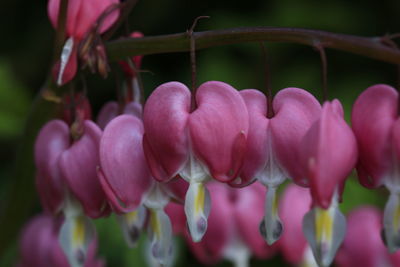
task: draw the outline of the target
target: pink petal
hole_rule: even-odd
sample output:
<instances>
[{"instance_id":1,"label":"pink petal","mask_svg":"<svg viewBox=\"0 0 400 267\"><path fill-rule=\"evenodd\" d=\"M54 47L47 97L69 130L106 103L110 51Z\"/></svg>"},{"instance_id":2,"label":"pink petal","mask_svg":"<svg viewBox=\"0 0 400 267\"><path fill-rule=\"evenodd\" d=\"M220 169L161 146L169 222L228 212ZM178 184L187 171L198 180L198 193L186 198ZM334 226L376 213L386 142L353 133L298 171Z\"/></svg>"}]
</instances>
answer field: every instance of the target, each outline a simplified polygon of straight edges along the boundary
<instances>
[{"instance_id":1,"label":"pink petal","mask_svg":"<svg viewBox=\"0 0 400 267\"><path fill-rule=\"evenodd\" d=\"M35 162L37 170L36 181L37 188L40 195L41 202L44 207L54 213L59 210L64 198L64 185L62 176L58 164L58 162L62 153L70 147L70 141L69 128L66 123L60 120L51 120L40 130L35 143Z\"/></svg>"},{"instance_id":2,"label":"pink petal","mask_svg":"<svg viewBox=\"0 0 400 267\"><path fill-rule=\"evenodd\" d=\"M148 99L144 108L143 119L145 133L143 142L144 152L152 174L157 181L167 181L176 175L184 165L188 157L189 148L186 129L190 108L190 92L186 86L177 82L170 82L161 85L155 89Z\"/></svg>"},{"instance_id":3,"label":"pink petal","mask_svg":"<svg viewBox=\"0 0 400 267\"><path fill-rule=\"evenodd\" d=\"M400 118L398 118L395 122L392 129L392 136L393 144L393 148L397 162L394 162L394 164L400 164Z\"/></svg>"},{"instance_id":4,"label":"pink petal","mask_svg":"<svg viewBox=\"0 0 400 267\"><path fill-rule=\"evenodd\" d=\"M202 84L197 90L196 96L197 108L190 114L189 121L189 129L191 140L191 145L196 157L206 164L209 169L211 176L217 180L226 182L236 178L243 163L248 127L248 113L244 101L238 92L231 86L223 82L211 81Z\"/></svg>"},{"instance_id":5,"label":"pink petal","mask_svg":"<svg viewBox=\"0 0 400 267\"><path fill-rule=\"evenodd\" d=\"M275 116L272 118L270 123L272 139L272 148L281 166L287 173L290 178L300 185L306 186L307 182L305 179L302 166L298 159L299 148L301 141L305 134L311 126L319 117L321 113L321 107L315 97L306 91L298 88L285 88L276 95L273 102Z\"/></svg>"},{"instance_id":6,"label":"pink petal","mask_svg":"<svg viewBox=\"0 0 400 267\"><path fill-rule=\"evenodd\" d=\"M242 185L245 185L253 181L257 173L263 170L265 164L268 160L269 153L268 152L268 131L269 119L266 118L267 110L267 100L264 94L257 90L251 89L239 91L244 100L248 110L249 118L249 130L247 138L247 143L246 154L240 176Z\"/></svg>"},{"instance_id":7,"label":"pink petal","mask_svg":"<svg viewBox=\"0 0 400 267\"><path fill-rule=\"evenodd\" d=\"M110 101L105 104L102 107L97 117L97 122L98 126L102 129L104 129L109 122L118 115L118 108L119 110L118 103L115 101Z\"/></svg>"},{"instance_id":8,"label":"pink petal","mask_svg":"<svg viewBox=\"0 0 400 267\"><path fill-rule=\"evenodd\" d=\"M149 190L153 180L151 176L144 157L142 144L143 128L142 122L138 119L130 115L121 115L111 121L105 129L100 142L100 161L102 173L105 176L100 176L100 180L103 188L112 204L113 208L118 212L129 212L134 210L141 204L146 192Z\"/></svg>"},{"instance_id":9,"label":"pink petal","mask_svg":"<svg viewBox=\"0 0 400 267\"><path fill-rule=\"evenodd\" d=\"M277 247L276 245L270 246L267 244L261 235L259 229L259 225L263 218L265 202L266 190L261 184L256 182L246 187L239 189L231 189L236 195L236 199L234 203L234 214L240 236L243 240L246 243L257 258L266 259L271 257L275 252Z\"/></svg>"},{"instance_id":10,"label":"pink petal","mask_svg":"<svg viewBox=\"0 0 400 267\"><path fill-rule=\"evenodd\" d=\"M189 183L183 179L176 178L163 185L166 189L166 190L170 195L171 199L180 203L183 204L189 185Z\"/></svg>"},{"instance_id":11,"label":"pink petal","mask_svg":"<svg viewBox=\"0 0 400 267\"><path fill-rule=\"evenodd\" d=\"M82 205L86 215L92 218L96 218L106 215L109 211L105 195L102 189L99 181L97 177L96 169L99 164L99 158L98 151L101 134L101 130L93 122L86 120L84 123L84 135L78 140L67 150L62 153L59 164L63 176L72 192Z\"/></svg>"},{"instance_id":12,"label":"pink petal","mask_svg":"<svg viewBox=\"0 0 400 267\"><path fill-rule=\"evenodd\" d=\"M392 126L397 117L398 107L398 94L395 89L386 85L380 84L367 88L357 99L353 107L352 116L352 125L354 133L357 139L359 152L359 165L358 169L360 181L365 187L376 187L382 184L382 176L389 170L391 163L391 145L390 138Z\"/></svg>"},{"instance_id":13,"label":"pink petal","mask_svg":"<svg viewBox=\"0 0 400 267\"><path fill-rule=\"evenodd\" d=\"M373 207L369 207L365 206L351 212L348 218L348 225L346 237L336 257L336 264L340 267L347 267L358 266L373 267L384 266L389 263L389 254L381 239L380 231L382 226L381 222L382 218L380 211ZM398 252L394 254L400 255L400 253Z\"/></svg>"},{"instance_id":14,"label":"pink petal","mask_svg":"<svg viewBox=\"0 0 400 267\"><path fill-rule=\"evenodd\" d=\"M18 266L22 267L37 266L53 266L68 267L69 265L65 256L62 252L59 244L58 243L58 227L59 225L58 220L49 215L38 215L32 219L25 225L20 238L20 261Z\"/></svg>"},{"instance_id":15,"label":"pink petal","mask_svg":"<svg viewBox=\"0 0 400 267\"><path fill-rule=\"evenodd\" d=\"M282 251L285 260L293 264L300 264L304 259L304 255L307 244L307 242L303 234L302 227L303 216L309 211L311 203L311 199L309 190L290 183L285 189L279 203L279 213L285 227L283 234L279 242L279 245Z\"/></svg>"},{"instance_id":16,"label":"pink petal","mask_svg":"<svg viewBox=\"0 0 400 267\"><path fill-rule=\"evenodd\" d=\"M172 202L169 202L165 209L165 211L169 217L173 228L173 232L175 235L184 234L187 228L186 227L186 218L183 205L181 204L176 203Z\"/></svg>"},{"instance_id":17,"label":"pink petal","mask_svg":"<svg viewBox=\"0 0 400 267\"><path fill-rule=\"evenodd\" d=\"M141 104L136 102L130 102L126 104L124 110L124 114L127 114L132 115L140 119L142 119L142 110L143 108Z\"/></svg>"},{"instance_id":18,"label":"pink petal","mask_svg":"<svg viewBox=\"0 0 400 267\"><path fill-rule=\"evenodd\" d=\"M83 37L90 29L100 16L110 5L119 3L119 0L70 0L69 2L67 14L67 21L66 28L68 36L73 36L80 40L83 38ZM54 28L57 28L57 24L58 16L59 12L60 0L49 0L48 5L48 14L51 22ZM119 15L119 10L116 10L105 19L100 29L100 33L104 32L115 22Z\"/></svg>"},{"instance_id":19,"label":"pink petal","mask_svg":"<svg viewBox=\"0 0 400 267\"><path fill-rule=\"evenodd\" d=\"M85 0L81 2L81 7L78 14L76 18L75 27L72 36L82 37L90 30L93 25L106 9L113 4L117 4L120 2L117 0ZM113 25L112 24L118 19L119 13L119 9L109 14L103 22L100 28L100 34L104 32Z\"/></svg>"},{"instance_id":20,"label":"pink petal","mask_svg":"<svg viewBox=\"0 0 400 267\"><path fill-rule=\"evenodd\" d=\"M302 140L301 149L302 162L306 167L314 203L315 204L325 209L329 207L331 200L336 189L339 189L340 185L347 177L356 163L357 157L357 147L355 138L351 130L342 117L343 111L341 104L337 99L333 101L324 103L320 119L313 124Z\"/></svg>"}]
</instances>

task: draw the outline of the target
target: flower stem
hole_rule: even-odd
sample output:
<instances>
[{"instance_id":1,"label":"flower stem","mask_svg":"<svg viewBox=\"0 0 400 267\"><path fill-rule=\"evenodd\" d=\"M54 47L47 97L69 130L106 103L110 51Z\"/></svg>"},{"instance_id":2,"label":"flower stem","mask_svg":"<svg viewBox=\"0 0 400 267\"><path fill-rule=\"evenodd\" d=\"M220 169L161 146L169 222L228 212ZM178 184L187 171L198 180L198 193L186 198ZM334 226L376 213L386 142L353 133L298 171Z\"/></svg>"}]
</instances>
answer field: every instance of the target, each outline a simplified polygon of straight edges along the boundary
<instances>
[{"instance_id":1,"label":"flower stem","mask_svg":"<svg viewBox=\"0 0 400 267\"><path fill-rule=\"evenodd\" d=\"M265 41L274 42L283 42L296 43L315 47L316 44L323 44L324 48L330 48L340 50L390 63L400 64L400 51L380 43L381 37L363 37L351 35L333 33L324 31L298 28L251 27L243 27L241 28L235 28L197 32L192 33L196 41L196 50L218 46L250 42L261 42ZM141 38L127 38L109 42L106 44L107 52L110 60L121 60L129 56L155 54L177 52L185 52L190 50L190 40L186 32L182 33L154 36L149 36Z\"/></svg>"}]
</instances>

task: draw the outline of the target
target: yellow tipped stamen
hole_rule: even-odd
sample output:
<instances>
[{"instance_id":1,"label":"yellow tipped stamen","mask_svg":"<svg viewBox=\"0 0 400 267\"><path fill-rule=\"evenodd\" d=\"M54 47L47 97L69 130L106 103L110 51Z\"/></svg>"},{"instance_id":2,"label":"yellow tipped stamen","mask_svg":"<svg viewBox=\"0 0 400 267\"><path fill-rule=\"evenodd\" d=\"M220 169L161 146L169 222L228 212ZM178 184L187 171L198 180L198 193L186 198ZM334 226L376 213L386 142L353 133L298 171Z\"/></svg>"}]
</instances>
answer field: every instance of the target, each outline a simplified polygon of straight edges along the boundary
<instances>
[{"instance_id":1,"label":"yellow tipped stamen","mask_svg":"<svg viewBox=\"0 0 400 267\"><path fill-rule=\"evenodd\" d=\"M152 230L158 239L162 238L161 237L161 227L160 222L158 218L157 213L156 211L152 209L150 212L150 222Z\"/></svg>"},{"instance_id":2,"label":"yellow tipped stamen","mask_svg":"<svg viewBox=\"0 0 400 267\"><path fill-rule=\"evenodd\" d=\"M137 220L138 216L138 211L134 211L130 212L124 215L129 225L133 224L133 222L135 222Z\"/></svg>"},{"instance_id":3,"label":"yellow tipped stamen","mask_svg":"<svg viewBox=\"0 0 400 267\"><path fill-rule=\"evenodd\" d=\"M203 211L204 210L205 196L205 189L203 184L201 183L200 183L197 188L198 189L197 193L195 197L194 204L195 214L197 214Z\"/></svg>"},{"instance_id":4,"label":"yellow tipped stamen","mask_svg":"<svg viewBox=\"0 0 400 267\"><path fill-rule=\"evenodd\" d=\"M400 225L399 226L400 220L400 205L397 203L395 211L393 217L393 230L396 231L397 231Z\"/></svg>"},{"instance_id":5,"label":"yellow tipped stamen","mask_svg":"<svg viewBox=\"0 0 400 267\"><path fill-rule=\"evenodd\" d=\"M316 230L316 235L317 243L327 242L326 241L330 244L332 240L333 228L333 219L331 215L329 210L322 209L318 208L316 208L316 219L315 217L316 223L315 222Z\"/></svg>"},{"instance_id":6,"label":"yellow tipped stamen","mask_svg":"<svg viewBox=\"0 0 400 267\"><path fill-rule=\"evenodd\" d=\"M84 243L85 231L85 227L83 217L80 216L76 218L75 217L74 224L72 235L73 246L75 247L79 247L80 246Z\"/></svg>"}]
</instances>

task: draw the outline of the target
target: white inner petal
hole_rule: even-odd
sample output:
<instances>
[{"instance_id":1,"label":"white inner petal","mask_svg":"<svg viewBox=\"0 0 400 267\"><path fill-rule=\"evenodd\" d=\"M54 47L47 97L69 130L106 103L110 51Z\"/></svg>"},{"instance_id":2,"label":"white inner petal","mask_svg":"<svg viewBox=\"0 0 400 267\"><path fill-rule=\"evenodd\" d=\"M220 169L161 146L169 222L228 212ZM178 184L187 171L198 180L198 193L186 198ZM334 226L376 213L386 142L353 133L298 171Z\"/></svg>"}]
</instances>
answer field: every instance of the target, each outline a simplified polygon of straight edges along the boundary
<instances>
[{"instance_id":1,"label":"white inner petal","mask_svg":"<svg viewBox=\"0 0 400 267\"><path fill-rule=\"evenodd\" d=\"M190 183L191 181L200 183L206 181L210 179L210 176L208 172L208 168L201 163L191 152L188 159L183 169L179 173L181 177Z\"/></svg>"},{"instance_id":2,"label":"white inner petal","mask_svg":"<svg viewBox=\"0 0 400 267\"><path fill-rule=\"evenodd\" d=\"M68 63L73 50L74 42L73 38L71 36L66 42L63 47L61 55L60 65L59 74L58 72L57 84L60 85L63 83L63 80L62 80L65 69Z\"/></svg>"},{"instance_id":3,"label":"white inner petal","mask_svg":"<svg viewBox=\"0 0 400 267\"><path fill-rule=\"evenodd\" d=\"M147 212L146 208L141 204L136 210L122 215L117 215L117 220L120 225L121 229L122 229L124 238L128 246L132 248L136 246L140 236L140 234L145 224L147 216Z\"/></svg>"},{"instance_id":4,"label":"white inner petal","mask_svg":"<svg viewBox=\"0 0 400 267\"><path fill-rule=\"evenodd\" d=\"M192 181L186 194L184 208L187 220L187 225L191 236L193 241L196 242L200 242L207 229L208 222L208 218L211 208L211 199L210 194L208 190L203 183L196 182Z\"/></svg>"},{"instance_id":5,"label":"white inner petal","mask_svg":"<svg viewBox=\"0 0 400 267\"><path fill-rule=\"evenodd\" d=\"M163 209L168 203L170 199L169 198L168 192L165 191L162 184L158 182L154 182L151 188L145 197L143 202L144 206L150 209Z\"/></svg>"},{"instance_id":6,"label":"white inner petal","mask_svg":"<svg viewBox=\"0 0 400 267\"><path fill-rule=\"evenodd\" d=\"M385 207L384 214L383 222L384 232L386 240L386 243L390 252L392 253L396 251L400 248L400 198L399 193L395 193L391 192L391 193Z\"/></svg>"},{"instance_id":7,"label":"white inner petal","mask_svg":"<svg viewBox=\"0 0 400 267\"><path fill-rule=\"evenodd\" d=\"M67 196L64 205L64 210L65 220L60 230L59 237L60 244L69 262L72 267L83 267L87 256L88 248L95 237L96 233L95 227L92 221L85 216L79 203L71 196Z\"/></svg>"},{"instance_id":8,"label":"white inner petal","mask_svg":"<svg viewBox=\"0 0 400 267\"><path fill-rule=\"evenodd\" d=\"M256 174L256 178L264 185L268 187L276 187L280 185L280 184L284 182L287 176L285 172L279 165L273 152L271 141L271 140L267 143L269 143L268 148L268 160L265 164L264 168L260 172Z\"/></svg>"},{"instance_id":9,"label":"white inner petal","mask_svg":"<svg viewBox=\"0 0 400 267\"><path fill-rule=\"evenodd\" d=\"M224 258L233 262L234 266L235 267L248 267L249 265L249 260L251 256L251 252L250 250L240 238L236 235L234 235L230 241L229 241L227 246L224 248L223 255Z\"/></svg>"},{"instance_id":10,"label":"white inner petal","mask_svg":"<svg viewBox=\"0 0 400 267\"><path fill-rule=\"evenodd\" d=\"M274 244L281 236L283 232L283 225L278 215L277 204L276 187L268 187L266 200L265 201L265 214L263 220L260 225L260 232L263 237L267 242L270 245Z\"/></svg>"},{"instance_id":11,"label":"white inner petal","mask_svg":"<svg viewBox=\"0 0 400 267\"><path fill-rule=\"evenodd\" d=\"M148 231L149 237L151 241L150 246L151 256L155 262L162 266L168 266L168 264L172 262L173 256L173 243L172 226L169 218L163 209L149 209L150 215Z\"/></svg>"},{"instance_id":12,"label":"white inner petal","mask_svg":"<svg viewBox=\"0 0 400 267\"><path fill-rule=\"evenodd\" d=\"M327 210L317 207L315 207L304 216L303 223L303 232L311 248L316 261L320 267L327 267L332 263L337 251L344 239L346 231L346 220L343 214L338 210L338 197L336 192L331 202L331 206Z\"/></svg>"}]
</instances>

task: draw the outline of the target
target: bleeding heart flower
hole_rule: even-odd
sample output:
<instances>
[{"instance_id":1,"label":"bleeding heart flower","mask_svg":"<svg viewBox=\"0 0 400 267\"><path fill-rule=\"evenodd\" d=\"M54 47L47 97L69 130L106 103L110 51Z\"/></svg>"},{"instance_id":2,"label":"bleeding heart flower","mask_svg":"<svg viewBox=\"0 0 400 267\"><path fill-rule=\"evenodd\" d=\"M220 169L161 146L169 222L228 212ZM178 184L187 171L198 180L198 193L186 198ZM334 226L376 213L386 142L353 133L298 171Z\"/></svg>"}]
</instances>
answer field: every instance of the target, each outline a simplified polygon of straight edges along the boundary
<instances>
[{"instance_id":1,"label":"bleeding heart flower","mask_svg":"<svg viewBox=\"0 0 400 267\"><path fill-rule=\"evenodd\" d=\"M62 220L58 219L46 214L42 214L35 217L26 224L21 234L20 241L20 259L17 267L46 266L69 267L70 265L60 245L58 237L61 224L62 224ZM93 239L89 247L89 250L86 258L82 258L82 264L86 267L100 267L105 266L104 262L95 258L97 247L97 239Z\"/></svg>"},{"instance_id":2,"label":"bleeding heart flower","mask_svg":"<svg viewBox=\"0 0 400 267\"><path fill-rule=\"evenodd\" d=\"M380 211L373 207L364 206L366 207L361 207L351 212L348 217L348 227L345 239L336 256L335 262L338 267L364 266L367 267L394 266L392 267L400 266L400 252L390 255L382 241L380 230L382 227L382 215Z\"/></svg>"},{"instance_id":3,"label":"bleeding heart flower","mask_svg":"<svg viewBox=\"0 0 400 267\"><path fill-rule=\"evenodd\" d=\"M300 185L307 186L307 181L304 176L302 165L298 159L301 140L314 121L320 116L321 107L316 98L306 91L296 88L287 88L280 91L275 97L272 103L272 107L267 107L267 100L264 94L259 91L252 89L244 90L240 92L247 106L249 113L249 132L247 140L247 147L246 156L242 170L240 174L240 179L230 184L234 186L242 186L251 183L255 178L268 188L267 194L265 216L260 227L262 233L268 244L273 244L282 234L283 228L278 215L276 205L276 188L288 177ZM274 115L270 118L267 117L268 109L272 109Z\"/></svg>"},{"instance_id":4,"label":"bleeding heart flower","mask_svg":"<svg viewBox=\"0 0 400 267\"><path fill-rule=\"evenodd\" d=\"M390 192L390 196L385 208L384 215L384 230L387 243L389 250L393 252L400 248L400 220L398 216L398 211L400 207L400 200L399 196L400 188L400 130L399 107L399 99L398 92L393 88L389 86L380 84L370 87L359 96L354 105L352 115L353 130L357 138L360 158L357 166L358 176L361 184L369 188L377 187L384 184Z\"/></svg>"},{"instance_id":5,"label":"bleeding heart flower","mask_svg":"<svg viewBox=\"0 0 400 267\"><path fill-rule=\"evenodd\" d=\"M321 266L329 266L333 259L338 248L343 240L346 229L346 222L344 216L340 212L338 208L338 203L345 180L355 165L357 158L357 147L356 140L353 133L350 128L343 119L343 108L338 100L334 100L323 104L321 116L311 127L303 139L301 147L301 160L305 167L305 172L309 181L313 205L314 208L304 217L303 224L303 230L317 262Z\"/></svg>"},{"instance_id":6,"label":"bleeding heart flower","mask_svg":"<svg viewBox=\"0 0 400 267\"><path fill-rule=\"evenodd\" d=\"M58 120L52 120L41 129L35 144L35 159L37 170L36 181L41 200L44 207L54 213L62 211L65 219L60 231L60 241L68 260L72 264L76 262L77 266L81 266L79 258L84 257L88 251L88 247L95 235L94 225L84 214L92 218L96 218L108 215L110 210L97 177L96 169L99 164L98 148L102 131L92 122L88 120L84 121L82 127L82 136L76 140L72 140L70 129L64 121ZM80 233L78 237L75 233Z\"/></svg>"},{"instance_id":7,"label":"bleeding heart flower","mask_svg":"<svg viewBox=\"0 0 400 267\"><path fill-rule=\"evenodd\" d=\"M77 52L79 44L85 36L92 28L102 13L113 4L118 4L119 0L70 0L68 3L66 23L66 32L67 40L64 46L60 60L55 67L55 73L57 84L62 85L68 82L74 77L77 70ZM60 4L61 0L49 0L48 5L48 15L54 28L57 29ZM115 22L119 15L119 11L117 9L105 18L99 28L99 34L103 33Z\"/></svg>"},{"instance_id":8,"label":"bleeding heart flower","mask_svg":"<svg viewBox=\"0 0 400 267\"><path fill-rule=\"evenodd\" d=\"M118 217L124 232L125 238L130 246L135 245L138 240L140 232L144 226L146 219L147 208L149 215L149 225L148 230L151 241L151 252L154 258L161 264L168 262L172 255L172 233L171 224L164 210L171 197L178 198L183 198L176 189L182 186L188 188L184 185L171 184L161 184L155 181L149 172L143 151L143 124L137 117L130 115L121 115L111 120L105 129L100 142L100 167L98 173L101 184L114 211L118 213Z\"/></svg>"},{"instance_id":9,"label":"bleeding heart flower","mask_svg":"<svg viewBox=\"0 0 400 267\"><path fill-rule=\"evenodd\" d=\"M304 215L309 211L311 204L311 199L309 189L300 187L290 183L286 188L281 197L279 203L279 213L285 226L285 230L281 238L277 244L281 250L286 261L297 266L306 266L308 267L317 266L311 251L303 234L302 229L302 223Z\"/></svg>"},{"instance_id":10,"label":"bleeding heart flower","mask_svg":"<svg viewBox=\"0 0 400 267\"><path fill-rule=\"evenodd\" d=\"M170 82L162 85L155 89L145 104L143 117L145 132L143 143L146 158L153 176L159 181L166 182L179 175L190 183L185 202L185 210L191 235L195 241L200 241L207 228L207 220L210 204L209 194L203 184L210 177L223 182L228 182L236 178L242 165L245 150L246 138L248 127L248 118L247 109L243 100L235 89L226 83L213 81L202 84L197 90L195 97L195 103L191 103L191 93L185 85L177 82ZM191 106L196 106L192 111Z\"/></svg>"}]
</instances>

